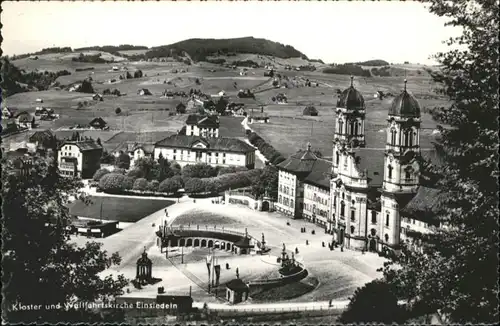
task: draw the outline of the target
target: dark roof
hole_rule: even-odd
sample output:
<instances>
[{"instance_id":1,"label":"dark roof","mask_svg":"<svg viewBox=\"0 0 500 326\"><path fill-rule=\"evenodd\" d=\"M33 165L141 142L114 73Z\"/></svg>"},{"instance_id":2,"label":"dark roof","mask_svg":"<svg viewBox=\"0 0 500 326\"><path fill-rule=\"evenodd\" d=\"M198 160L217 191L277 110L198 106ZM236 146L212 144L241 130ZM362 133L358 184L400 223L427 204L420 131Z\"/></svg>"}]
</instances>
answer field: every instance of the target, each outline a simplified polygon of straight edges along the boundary
<instances>
[{"instance_id":1,"label":"dark roof","mask_svg":"<svg viewBox=\"0 0 500 326\"><path fill-rule=\"evenodd\" d=\"M200 115L193 114L189 115L186 121L186 124L189 125L208 126L219 127L219 122L217 117L213 116L205 115Z\"/></svg>"},{"instance_id":2,"label":"dark roof","mask_svg":"<svg viewBox=\"0 0 500 326\"><path fill-rule=\"evenodd\" d=\"M332 162L330 161L318 158L313 165L312 172L305 178L304 182L310 184L326 189L330 189L330 175L332 167Z\"/></svg>"},{"instance_id":3,"label":"dark roof","mask_svg":"<svg viewBox=\"0 0 500 326\"><path fill-rule=\"evenodd\" d=\"M97 117L93 119L92 119L89 124L90 125L96 125L96 124L100 126L104 126L107 125L107 124L102 117Z\"/></svg>"},{"instance_id":4,"label":"dark roof","mask_svg":"<svg viewBox=\"0 0 500 326\"><path fill-rule=\"evenodd\" d=\"M310 144L308 144L308 150L300 150L295 154L290 157L276 166L279 168L291 172L299 174L303 174L307 175L312 171L316 160L318 159L316 155L312 152L310 148Z\"/></svg>"},{"instance_id":5,"label":"dark roof","mask_svg":"<svg viewBox=\"0 0 500 326\"><path fill-rule=\"evenodd\" d=\"M420 117L420 107L418 101L410 94L405 90L401 94L394 98L394 99L389 110L389 115L399 116L404 117Z\"/></svg>"},{"instance_id":6,"label":"dark roof","mask_svg":"<svg viewBox=\"0 0 500 326\"><path fill-rule=\"evenodd\" d=\"M154 152L155 143L135 143L135 144L132 150L134 151L137 149L141 148L143 149L145 153L150 153L150 154Z\"/></svg>"},{"instance_id":7,"label":"dark roof","mask_svg":"<svg viewBox=\"0 0 500 326\"><path fill-rule=\"evenodd\" d=\"M48 129L41 131L37 131L30 136L29 139L30 142L41 142L45 140L49 140L50 139L55 138L55 136L50 129Z\"/></svg>"},{"instance_id":8,"label":"dark roof","mask_svg":"<svg viewBox=\"0 0 500 326\"><path fill-rule=\"evenodd\" d=\"M213 150L225 151L232 152L245 153L255 151L255 148L249 145L243 141L238 139L230 138L203 138L198 136L176 135L172 135L156 143L154 147L168 147L187 148L191 148L195 143L200 141L205 143L208 149Z\"/></svg>"},{"instance_id":9,"label":"dark roof","mask_svg":"<svg viewBox=\"0 0 500 326\"><path fill-rule=\"evenodd\" d=\"M226 283L226 287L234 291L249 291L249 288L241 279L237 278L239 279L234 279Z\"/></svg>"},{"instance_id":10,"label":"dark roof","mask_svg":"<svg viewBox=\"0 0 500 326\"><path fill-rule=\"evenodd\" d=\"M351 81L351 86L343 91L339 96L337 103L337 108L345 108L349 110L359 110L365 108L365 104L364 99L361 93L355 89Z\"/></svg>"},{"instance_id":11,"label":"dark roof","mask_svg":"<svg viewBox=\"0 0 500 326\"><path fill-rule=\"evenodd\" d=\"M15 116L19 121L20 122L30 122L32 117L30 113L26 111L21 111L23 112L16 113Z\"/></svg>"},{"instance_id":12,"label":"dark roof","mask_svg":"<svg viewBox=\"0 0 500 326\"><path fill-rule=\"evenodd\" d=\"M149 259L146 252L143 252L141 256L137 261L137 265L142 266L151 266L152 264L152 263L151 259Z\"/></svg>"},{"instance_id":13,"label":"dark roof","mask_svg":"<svg viewBox=\"0 0 500 326\"><path fill-rule=\"evenodd\" d=\"M437 189L421 186L420 186L417 193L404 207L401 211L402 215L418 216L431 217L439 213L439 212L442 207L442 203L445 201L448 194L444 193Z\"/></svg>"},{"instance_id":14,"label":"dark roof","mask_svg":"<svg viewBox=\"0 0 500 326\"><path fill-rule=\"evenodd\" d=\"M102 150L102 146L101 146L96 142L92 140L86 140L84 141L66 141L62 142L58 149L66 145L76 145L82 151L101 150Z\"/></svg>"}]
</instances>

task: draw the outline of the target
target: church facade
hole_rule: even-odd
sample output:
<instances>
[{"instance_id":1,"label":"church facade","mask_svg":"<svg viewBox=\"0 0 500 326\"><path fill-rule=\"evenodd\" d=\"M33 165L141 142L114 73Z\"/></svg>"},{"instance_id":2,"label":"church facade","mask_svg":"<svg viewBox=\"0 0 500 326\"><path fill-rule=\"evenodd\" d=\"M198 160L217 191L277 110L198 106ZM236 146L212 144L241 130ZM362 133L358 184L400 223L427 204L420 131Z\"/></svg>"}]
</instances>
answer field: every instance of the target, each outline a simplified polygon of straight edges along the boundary
<instances>
[{"instance_id":1,"label":"church facade","mask_svg":"<svg viewBox=\"0 0 500 326\"><path fill-rule=\"evenodd\" d=\"M422 151L420 147L420 136L421 118L419 102L406 90L406 79L404 89L393 101L387 115L385 148L371 148L365 133L366 106L363 97L359 91L354 88L351 76L351 84L339 97L337 102L335 128L333 135L333 154L331 162L314 156L309 145L305 151L300 151L278 165L279 173L279 184L277 209L285 214L295 218L304 218L324 228L338 244L355 250L386 251L390 250L397 251L401 241L411 242L412 227L422 233L431 232L435 225L426 220L425 213L431 210L435 202L421 199L434 195L439 196L435 189L419 186L421 157L428 158L429 151Z\"/></svg>"}]
</instances>

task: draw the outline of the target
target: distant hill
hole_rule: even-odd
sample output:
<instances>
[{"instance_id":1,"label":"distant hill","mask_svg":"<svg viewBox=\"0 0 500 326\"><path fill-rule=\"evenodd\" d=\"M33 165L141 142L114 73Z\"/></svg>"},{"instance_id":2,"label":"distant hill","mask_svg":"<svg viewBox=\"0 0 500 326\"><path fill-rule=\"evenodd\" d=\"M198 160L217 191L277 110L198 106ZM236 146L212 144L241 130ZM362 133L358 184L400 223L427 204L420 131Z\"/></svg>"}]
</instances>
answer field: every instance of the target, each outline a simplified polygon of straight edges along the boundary
<instances>
[{"instance_id":1,"label":"distant hill","mask_svg":"<svg viewBox=\"0 0 500 326\"><path fill-rule=\"evenodd\" d=\"M74 49L75 52L90 51L99 51L112 53L116 53L120 51L137 50L146 50L149 48L146 46L138 46L126 44L122 44L124 45L114 46L110 45L102 46L96 46L77 48Z\"/></svg>"},{"instance_id":2,"label":"distant hill","mask_svg":"<svg viewBox=\"0 0 500 326\"><path fill-rule=\"evenodd\" d=\"M355 63L358 65L365 66L388 66L390 63L384 60L377 59L379 60L370 60L362 62L359 62Z\"/></svg>"},{"instance_id":3,"label":"distant hill","mask_svg":"<svg viewBox=\"0 0 500 326\"><path fill-rule=\"evenodd\" d=\"M298 57L307 59L307 56L291 46L275 42L269 40L250 37L243 38L223 39L189 39L169 45L154 47L145 54L145 58L164 57L170 57L183 56L186 52L193 61L204 61L208 56L219 55L228 55L240 53L247 53L272 56L280 58L287 58Z\"/></svg>"}]
</instances>

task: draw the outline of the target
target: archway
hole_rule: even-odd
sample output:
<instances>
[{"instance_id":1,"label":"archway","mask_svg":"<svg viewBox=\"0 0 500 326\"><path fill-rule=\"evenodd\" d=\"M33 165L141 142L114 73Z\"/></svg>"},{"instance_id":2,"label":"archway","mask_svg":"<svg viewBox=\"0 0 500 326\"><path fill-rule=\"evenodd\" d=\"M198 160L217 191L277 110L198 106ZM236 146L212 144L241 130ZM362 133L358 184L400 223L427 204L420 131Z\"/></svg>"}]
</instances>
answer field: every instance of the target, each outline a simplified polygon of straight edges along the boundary
<instances>
[{"instance_id":1,"label":"archway","mask_svg":"<svg viewBox=\"0 0 500 326\"><path fill-rule=\"evenodd\" d=\"M183 238L182 237L179 241L179 245L180 247L184 247L186 243L186 240Z\"/></svg>"},{"instance_id":2,"label":"archway","mask_svg":"<svg viewBox=\"0 0 500 326\"><path fill-rule=\"evenodd\" d=\"M216 240L214 243L214 248L216 249L220 249L221 247L221 242Z\"/></svg>"},{"instance_id":3,"label":"archway","mask_svg":"<svg viewBox=\"0 0 500 326\"><path fill-rule=\"evenodd\" d=\"M199 247L200 245L200 240L199 239L195 239L194 242L194 247Z\"/></svg>"},{"instance_id":4,"label":"archway","mask_svg":"<svg viewBox=\"0 0 500 326\"><path fill-rule=\"evenodd\" d=\"M214 247L214 243L213 240L209 240L207 246L209 248L213 248Z\"/></svg>"},{"instance_id":5,"label":"archway","mask_svg":"<svg viewBox=\"0 0 500 326\"><path fill-rule=\"evenodd\" d=\"M344 244L344 232L345 232L343 228L340 229L339 243L340 245Z\"/></svg>"},{"instance_id":6,"label":"archway","mask_svg":"<svg viewBox=\"0 0 500 326\"><path fill-rule=\"evenodd\" d=\"M190 237L190 239L187 239L186 244L187 247L189 247L193 246L193 241Z\"/></svg>"},{"instance_id":7,"label":"archway","mask_svg":"<svg viewBox=\"0 0 500 326\"><path fill-rule=\"evenodd\" d=\"M263 201L262 204L262 211L269 211L269 207L270 207L269 201Z\"/></svg>"},{"instance_id":8,"label":"archway","mask_svg":"<svg viewBox=\"0 0 500 326\"><path fill-rule=\"evenodd\" d=\"M375 239L370 239L369 244L369 251L374 252L378 251L377 250L377 244Z\"/></svg>"},{"instance_id":9,"label":"archway","mask_svg":"<svg viewBox=\"0 0 500 326\"><path fill-rule=\"evenodd\" d=\"M201 240L201 247L207 247L207 241L208 240L205 239Z\"/></svg>"},{"instance_id":10,"label":"archway","mask_svg":"<svg viewBox=\"0 0 500 326\"><path fill-rule=\"evenodd\" d=\"M172 239L170 242L170 247L177 247L178 245L178 240L176 239Z\"/></svg>"},{"instance_id":11,"label":"archway","mask_svg":"<svg viewBox=\"0 0 500 326\"><path fill-rule=\"evenodd\" d=\"M226 243L222 242L221 245L221 249L224 250L226 249Z\"/></svg>"}]
</instances>

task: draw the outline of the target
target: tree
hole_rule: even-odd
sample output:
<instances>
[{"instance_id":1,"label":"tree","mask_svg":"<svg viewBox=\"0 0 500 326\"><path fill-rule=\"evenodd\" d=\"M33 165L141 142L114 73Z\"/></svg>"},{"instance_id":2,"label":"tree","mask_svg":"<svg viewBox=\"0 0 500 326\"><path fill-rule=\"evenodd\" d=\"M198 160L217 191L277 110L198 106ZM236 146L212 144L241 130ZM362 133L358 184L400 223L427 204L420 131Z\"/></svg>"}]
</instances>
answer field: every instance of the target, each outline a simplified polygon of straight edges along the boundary
<instances>
[{"instance_id":1,"label":"tree","mask_svg":"<svg viewBox=\"0 0 500 326\"><path fill-rule=\"evenodd\" d=\"M384 269L385 278L409 300L412 313L427 314L439 311L450 323L498 323L498 317L498 218L499 214L498 185L498 97L499 21L497 1L457 1L429 0L431 12L451 19L448 25L458 26L463 29L462 35L449 41L449 45L460 45L460 48L437 54L436 58L443 65L439 72L432 72L433 79L441 85L440 92L450 98L451 106L433 109L433 117L439 122L447 124L450 128L440 128L441 136L435 145L445 164L433 168L442 175L436 187L449 196L441 203L443 210L434 217L447 226L424 238L426 245L424 255L408 250L404 250L405 258L398 261L398 268L389 263Z\"/></svg>"},{"instance_id":2,"label":"tree","mask_svg":"<svg viewBox=\"0 0 500 326\"><path fill-rule=\"evenodd\" d=\"M228 104L228 102L224 97L220 97L215 107L216 111L216 112L221 114L224 113Z\"/></svg>"},{"instance_id":3,"label":"tree","mask_svg":"<svg viewBox=\"0 0 500 326\"><path fill-rule=\"evenodd\" d=\"M187 165L185 166L182 171L182 176L185 178L207 178L216 176L218 172L218 169L208 164L204 163L199 163L201 164Z\"/></svg>"},{"instance_id":4,"label":"tree","mask_svg":"<svg viewBox=\"0 0 500 326\"><path fill-rule=\"evenodd\" d=\"M93 90L92 84L89 80L85 79L82 83L79 89L79 92L86 93L94 93L94 88Z\"/></svg>"},{"instance_id":5,"label":"tree","mask_svg":"<svg viewBox=\"0 0 500 326\"><path fill-rule=\"evenodd\" d=\"M99 188L106 192L119 192L126 189L125 186L125 178L127 177L122 174L114 173L115 172L107 174L103 176L102 176L99 182Z\"/></svg>"},{"instance_id":6,"label":"tree","mask_svg":"<svg viewBox=\"0 0 500 326\"><path fill-rule=\"evenodd\" d=\"M115 112L117 115L121 113L122 111L120 107L117 107L115 110Z\"/></svg>"},{"instance_id":7,"label":"tree","mask_svg":"<svg viewBox=\"0 0 500 326\"><path fill-rule=\"evenodd\" d=\"M167 193L172 194L170 193L175 193L180 189L182 188L182 180L181 178L177 176L178 177L174 177L167 179L163 180L159 185L158 190L160 192Z\"/></svg>"},{"instance_id":8,"label":"tree","mask_svg":"<svg viewBox=\"0 0 500 326\"><path fill-rule=\"evenodd\" d=\"M118 168L129 169L130 165L130 156L126 153L122 152L118 157L116 160L116 165Z\"/></svg>"},{"instance_id":9,"label":"tree","mask_svg":"<svg viewBox=\"0 0 500 326\"><path fill-rule=\"evenodd\" d=\"M267 166L261 170L260 176L258 177L258 181L252 184L252 193L256 198L260 198L266 194L270 197L276 200L278 193L278 176L279 176L277 168L271 166Z\"/></svg>"},{"instance_id":10,"label":"tree","mask_svg":"<svg viewBox=\"0 0 500 326\"><path fill-rule=\"evenodd\" d=\"M307 106L303 111L303 115L314 116L318 116L318 110L313 106Z\"/></svg>"},{"instance_id":11,"label":"tree","mask_svg":"<svg viewBox=\"0 0 500 326\"><path fill-rule=\"evenodd\" d=\"M100 138L98 137L96 141L96 143L100 146L102 146L102 143Z\"/></svg>"},{"instance_id":12,"label":"tree","mask_svg":"<svg viewBox=\"0 0 500 326\"><path fill-rule=\"evenodd\" d=\"M185 182L184 188L187 193L198 194L196 193L201 193L205 191L205 188L203 180L199 178L190 178L186 180L185 180L184 184Z\"/></svg>"},{"instance_id":13,"label":"tree","mask_svg":"<svg viewBox=\"0 0 500 326\"><path fill-rule=\"evenodd\" d=\"M94 175L93 178L94 181L99 181L102 177L111 172L107 169L103 168L98 170L97 170Z\"/></svg>"},{"instance_id":14,"label":"tree","mask_svg":"<svg viewBox=\"0 0 500 326\"><path fill-rule=\"evenodd\" d=\"M66 227L70 225L71 219L67 207L69 196L74 196L78 199L89 200L78 190L84 185L78 180L59 177L56 161L35 160L28 177L11 173L2 173L2 303L2 316L7 323L91 323L99 321L104 322L95 313L84 308L85 304L101 300L108 303L114 296L123 294L122 290L128 282L121 274L117 278L101 275L108 267L121 263L118 254L108 256L99 243L91 242L79 247L70 242ZM25 305L43 305L41 310L15 310L18 303ZM83 308L64 310L65 305L77 302L83 304ZM12 171L13 167L11 161L3 164L4 171ZM62 309L44 309L45 305L58 305Z\"/></svg>"},{"instance_id":15,"label":"tree","mask_svg":"<svg viewBox=\"0 0 500 326\"><path fill-rule=\"evenodd\" d=\"M137 178L134 183L133 188L135 190L143 191L147 189L148 185L148 181L146 179L142 178Z\"/></svg>"},{"instance_id":16,"label":"tree","mask_svg":"<svg viewBox=\"0 0 500 326\"><path fill-rule=\"evenodd\" d=\"M105 150L103 150L100 162L103 164L114 164L115 158L115 157Z\"/></svg>"},{"instance_id":17,"label":"tree","mask_svg":"<svg viewBox=\"0 0 500 326\"><path fill-rule=\"evenodd\" d=\"M126 79L131 79L134 77L130 74L131 73L127 71L126 75Z\"/></svg>"},{"instance_id":18,"label":"tree","mask_svg":"<svg viewBox=\"0 0 500 326\"><path fill-rule=\"evenodd\" d=\"M180 103L176 106L176 112L179 114L185 114L186 112L186 107L182 102Z\"/></svg>"},{"instance_id":19,"label":"tree","mask_svg":"<svg viewBox=\"0 0 500 326\"><path fill-rule=\"evenodd\" d=\"M134 72L134 78L142 78L143 76L143 72L140 70L138 70Z\"/></svg>"},{"instance_id":20,"label":"tree","mask_svg":"<svg viewBox=\"0 0 500 326\"><path fill-rule=\"evenodd\" d=\"M352 297L346 310L343 312L338 321L343 324L364 323L382 323L386 324L393 323L400 323L404 321L404 309L399 307L396 295L392 293L389 285L383 281L379 280L374 280L357 289Z\"/></svg>"}]
</instances>

